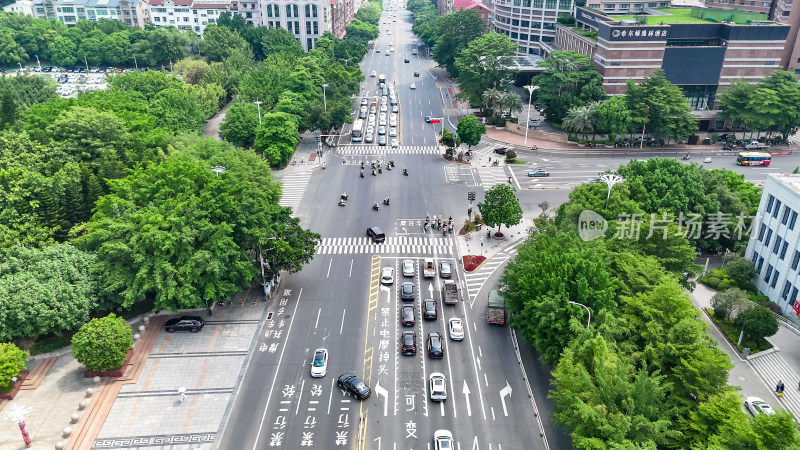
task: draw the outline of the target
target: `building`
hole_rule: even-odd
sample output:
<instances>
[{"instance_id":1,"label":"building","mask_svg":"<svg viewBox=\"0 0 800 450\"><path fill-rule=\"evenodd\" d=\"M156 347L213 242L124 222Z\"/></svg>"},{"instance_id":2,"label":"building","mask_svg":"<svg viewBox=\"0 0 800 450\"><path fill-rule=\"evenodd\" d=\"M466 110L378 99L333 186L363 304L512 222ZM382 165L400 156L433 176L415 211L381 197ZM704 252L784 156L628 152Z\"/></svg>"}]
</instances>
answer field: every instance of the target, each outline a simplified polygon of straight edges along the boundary
<instances>
[{"instance_id":1,"label":"building","mask_svg":"<svg viewBox=\"0 0 800 450\"><path fill-rule=\"evenodd\" d=\"M343 30L350 22L355 13L353 0L318 0L299 2L292 0L260 0L261 25L264 26L284 28L293 33L307 51L313 48L317 39L326 31L334 32L333 26L334 4L343 3L338 6L342 19L340 29ZM352 12L347 12L350 7ZM348 7L345 3L352 5Z\"/></svg>"},{"instance_id":2,"label":"building","mask_svg":"<svg viewBox=\"0 0 800 450\"><path fill-rule=\"evenodd\" d=\"M471 9L476 11L480 18L484 23L484 28L487 33L490 28L490 22L491 12L489 8L481 2L474 0L440 0L436 2L438 10L441 15L449 14L459 10L467 9Z\"/></svg>"},{"instance_id":3,"label":"building","mask_svg":"<svg viewBox=\"0 0 800 450\"><path fill-rule=\"evenodd\" d=\"M9 11L49 20L57 20L69 26L74 26L78 20L96 21L102 19L118 20L133 26L141 26L138 17L138 6L139 0L20 0L15 3L4 7L4 11Z\"/></svg>"},{"instance_id":4,"label":"building","mask_svg":"<svg viewBox=\"0 0 800 450\"><path fill-rule=\"evenodd\" d=\"M735 8L747 11L761 13L765 14L771 21L784 24L788 23L788 19L792 4L792 0L707 0L704 5L708 8Z\"/></svg>"},{"instance_id":5,"label":"building","mask_svg":"<svg viewBox=\"0 0 800 450\"><path fill-rule=\"evenodd\" d=\"M506 34L514 42L519 46L518 54L541 55L543 46L555 40L557 17L562 14L568 15L572 12L573 0L490 0L487 4L491 12L490 20L492 29L498 33Z\"/></svg>"},{"instance_id":6,"label":"building","mask_svg":"<svg viewBox=\"0 0 800 450\"><path fill-rule=\"evenodd\" d=\"M714 23L670 23L670 16L658 16L658 25L642 25L633 20L617 20L579 6L575 13L576 27L571 27L558 24L556 34L557 40L546 48L547 53L556 50L574 50L593 58L596 68L601 75L604 90L611 95L625 93L628 79L638 83L658 69L663 69L669 82L681 87L694 111L714 109L717 93L739 78L754 83L780 68L790 26L766 22L754 24ZM705 129L701 120L701 129Z\"/></svg>"},{"instance_id":7,"label":"building","mask_svg":"<svg viewBox=\"0 0 800 450\"><path fill-rule=\"evenodd\" d=\"M346 28L350 23L354 17L357 9L354 3L355 0L331 0L331 26L332 34L338 38L344 38L346 34Z\"/></svg>"},{"instance_id":8,"label":"building","mask_svg":"<svg viewBox=\"0 0 800 450\"><path fill-rule=\"evenodd\" d=\"M149 0L149 21L157 27L174 26L181 30L191 30L201 36L207 25L215 23L221 13L226 12L233 14L238 12L238 4L236 0Z\"/></svg>"},{"instance_id":9,"label":"building","mask_svg":"<svg viewBox=\"0 0 800 450\"><path fill-rule=\"evenodd\" d=\"M588 4L589 8L601 11L605 14L622 14L643 13L646 9L665 8L669 8L671 4L670 0L649 1L615 0L589 0Z\"/></svg>"},{"instance_id":10,"label":"building","mask_svg":"<svg viewBox=\"0 0 800 450\"><path fill-rule=\"evenodd\" d=\"M800 211L800 175L790 174L768 175L756 217L750 236L745 256L753 262L758 273L757 278L753 280L759 291L780 307L784 315L796 318L800 312L800 305L797 300L800 287L800 279L798 271L800 264L800 226L797 222Z\"/></svg>"}]
</instances>

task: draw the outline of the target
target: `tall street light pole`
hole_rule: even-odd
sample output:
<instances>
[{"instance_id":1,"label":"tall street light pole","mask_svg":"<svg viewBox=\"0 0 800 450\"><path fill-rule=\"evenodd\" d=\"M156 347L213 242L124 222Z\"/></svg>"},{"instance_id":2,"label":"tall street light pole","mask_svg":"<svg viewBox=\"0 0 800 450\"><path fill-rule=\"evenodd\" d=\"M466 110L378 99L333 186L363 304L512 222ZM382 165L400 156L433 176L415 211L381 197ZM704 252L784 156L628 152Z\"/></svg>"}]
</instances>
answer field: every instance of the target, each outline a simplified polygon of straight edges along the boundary
<instances>
[{"instance_id":1,"label":"tall street light pole","mask_svg":"<svg viewBox=\"0 0 800 450\"><path fill-rule=\"evenodd\" d=\"M534 91L539 89L539 86L526 85L525 87L529 92L529 100L527 118L526 123L526 127L524 145L527 146L528 131L530 127L530 112L532 99L532 95Z\"/></svg>"},{"instance_id":2,"label":"tall street light pole","mask_svg":"<svg viewBox=\"0 0 800 450\"><path fill-rule=\"evenodd\" d=\"M222 173L223 173L227 170L225 166L215 166L211 167L211 170L216 173L217 177L218 176Z\"/></svg>"},{"instance_id":3,"label":"tall street light pole","mask_svg":"<svg viewBox=\"0 0 800 450\"><path fill-rule=\"evenodd\" d=\"M138 70L138 65L137 58L135 56L133 56L135 64L135 67L138 72L139 68Z\"/></svg>"},{"instance_id":4,"label":"tall street light pole","mask_svg":"<svg viewBox=\"0 0 800 450\"><path fill-rule=\"evenodd\" d=\"M253 102L253 103L257 105L258 111L259 125L261 125L262 121L261 112L260 107L263 102L257 99L257 100Z\"/></svg>"},{"instance_id":5,"label":"tall street light pole","mask_svg":"<svg viewBox=\"0 0 800 450\"><path fill-rule=\"evenodd\" d=\"M608 188L607 197L605 205L606 210L608 207L608 202L610 197L610 193L613 185L624 182L626 180L622 176L614 174L604 174L598 179L603 183L607 184Z\"/></svg>"},{"instance_id":6,"label":"tall street light pole","mask_svg":"<svg viewBox=\"0 0 800 450\"><path fill-rule=\"evenodd\" d=\"M89 70L88 61L85 55L84 58L86 69L87 75L89 72Z\"/></svg>"},{"instance_id":7,"label":"tall street light pole","mask_svg":"<svg viewBox=\"0 0 800 450\"><path fill-rule=\"evenodd\" d=\"M326 111L327 111L326 94L326 88L330 85L327 83L323 83L325 84L322 84L323 91L324 109Z\"/></svg>"},{"instance_id":8,"label":"tall street light pole","mask_svg":"<svg viewBox=\"0 0 800 450\"><path fill-rule=\"evenodd\" d=\"M587 328L589 328L591 319L591 312L587 306L583 304L576 302L572 301L568 301L568 303L580 306L584 308L587 312L589 317L587 323Z\"/></svg>"}]
</instances>

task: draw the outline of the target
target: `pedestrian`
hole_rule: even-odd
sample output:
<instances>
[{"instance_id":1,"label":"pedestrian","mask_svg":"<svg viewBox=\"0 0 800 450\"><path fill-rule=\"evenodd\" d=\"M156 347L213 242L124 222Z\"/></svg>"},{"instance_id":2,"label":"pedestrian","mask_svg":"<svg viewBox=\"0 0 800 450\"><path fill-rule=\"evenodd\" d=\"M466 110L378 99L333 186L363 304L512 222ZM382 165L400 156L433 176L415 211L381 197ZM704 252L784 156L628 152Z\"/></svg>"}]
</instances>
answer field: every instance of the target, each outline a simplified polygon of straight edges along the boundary
<instances>
[{"instance_id":1,"label":"pedestrian","mask_svg":"<svg viewBox=\"0 0 800 450\"><path fill-rule=\"evenodd\" d=\"M779 380L776 386L776 393L780 393L782 388L783 384L781 380Z\"/></svg>"},{"instance_id":2,"label":"pedestrian","mask_svg":"<svg viewBox=\"0 0 800 450\"><path fill-rule=\"evenodd\" d=\"M798 382L798 389L800 392L800 382Z\"/></svg>"}]
</instances>

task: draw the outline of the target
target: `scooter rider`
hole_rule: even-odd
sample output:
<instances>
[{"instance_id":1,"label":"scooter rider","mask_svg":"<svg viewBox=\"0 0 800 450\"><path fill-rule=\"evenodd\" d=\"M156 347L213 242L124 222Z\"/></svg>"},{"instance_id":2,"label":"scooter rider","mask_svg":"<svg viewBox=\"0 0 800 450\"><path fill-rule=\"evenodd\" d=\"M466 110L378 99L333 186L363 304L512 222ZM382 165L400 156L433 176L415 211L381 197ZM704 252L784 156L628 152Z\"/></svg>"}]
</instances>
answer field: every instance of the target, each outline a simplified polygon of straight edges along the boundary
<instances>
[{"instance_id":1,"label":"scooter rider","mask_svg":"<svg viewBox=\"0 0 800 450\"><path fill-rule=\"evenodd\" d=\"M360 175L363 179L364 175L364 171L363 168L360 172Z\"/></svg>"},{"instance_id":2,"label":"scooter rider","mask_svg":"<svg viewBox=\"0 0 800 450\"><path fill-rule=\"evenodd\" d=\"M387 205L391 204L390 203L390 198L388 197L387 196L384 200L384 204Z\"/></svg>"}]
</instances>

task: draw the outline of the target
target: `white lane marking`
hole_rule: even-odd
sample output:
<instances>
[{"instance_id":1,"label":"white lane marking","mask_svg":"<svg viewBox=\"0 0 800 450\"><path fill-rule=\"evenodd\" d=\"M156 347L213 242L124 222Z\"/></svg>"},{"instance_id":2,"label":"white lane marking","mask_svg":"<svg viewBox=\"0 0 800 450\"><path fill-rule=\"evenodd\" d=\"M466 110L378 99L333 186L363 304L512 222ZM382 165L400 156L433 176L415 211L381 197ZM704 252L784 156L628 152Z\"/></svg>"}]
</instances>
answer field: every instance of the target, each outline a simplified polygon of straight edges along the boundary
<instances>
[{"instance_id":1,"label":"white lane marking","mask_svg":"<svg viewBox=\"0 0 800 450\"><path fill-rule=\"evenodd\" d=\"M330 272L332 264L332 258L329 262L329 266L326 274L326 278L329 278L330 274Z\"/></svg>"},{"instance_id":2,"label":"white lane marking","mask_svg":"<svg viewBox=\"0 0 800 450\"><path fill-rule=\"evenodd\" d=\"M469 397L470 391L467 384L466 379L464 381L464 385L462 391L465 397L465 400L467 408L467 412L468 416L471 416L471 406Z\"/></svg>"},{"instance_id":3,"label":"white lane marking","mask_svg":"<svg viewBox=\"0 0 800 450\"><path fill-rule=\"evenodd\" d=\"M346 313L346 309L344 309L340 328L340 335L342 334L343 330L343 326L345 318Z\"/></svg>"},{"instance_id":4,"label":"white lane marking","mask_svg":"<svg viewBox=\"0 0 800 450\"><path fill-rule=\"evenodd\" d=\"M301 383L301 388L298 396L297 405L295 413L296 416L298 414L302 396L305 380L303 379Z\"/></svg>"},{"instance_id":5,"label":"white lane marking","mask_svg":"<svg viewBox=\"0 0 800 450\"><path fill-rule=\"evenodd\" d=\"M380 381L378 381L375 388L376 394L379 396L383 396L384 398L384 409L383 407L385 417L388 416L388 391L380 385Z\"/></svg>"},{"instance_id":6,"label":"white lane marking","mask_svg":"<svg viewBox=\"0 0 800 450\"><path fill-rule=\"evenodd\" d=\"M352 277L353 261L355 260L351 259L351 261L349 273L348 277Z\"/></svg>"},{"instance_id":7,"label":"white lane marking","mask_svg":"<svg viewBox=\"0 0 800 450\"><path fill-rule=\"evenodd\" d=\"M318 328L318 324L321 313L321 308L318 309L318 315L315 324L315 329L317 329Z\"/></svg>"}]
</instances>

